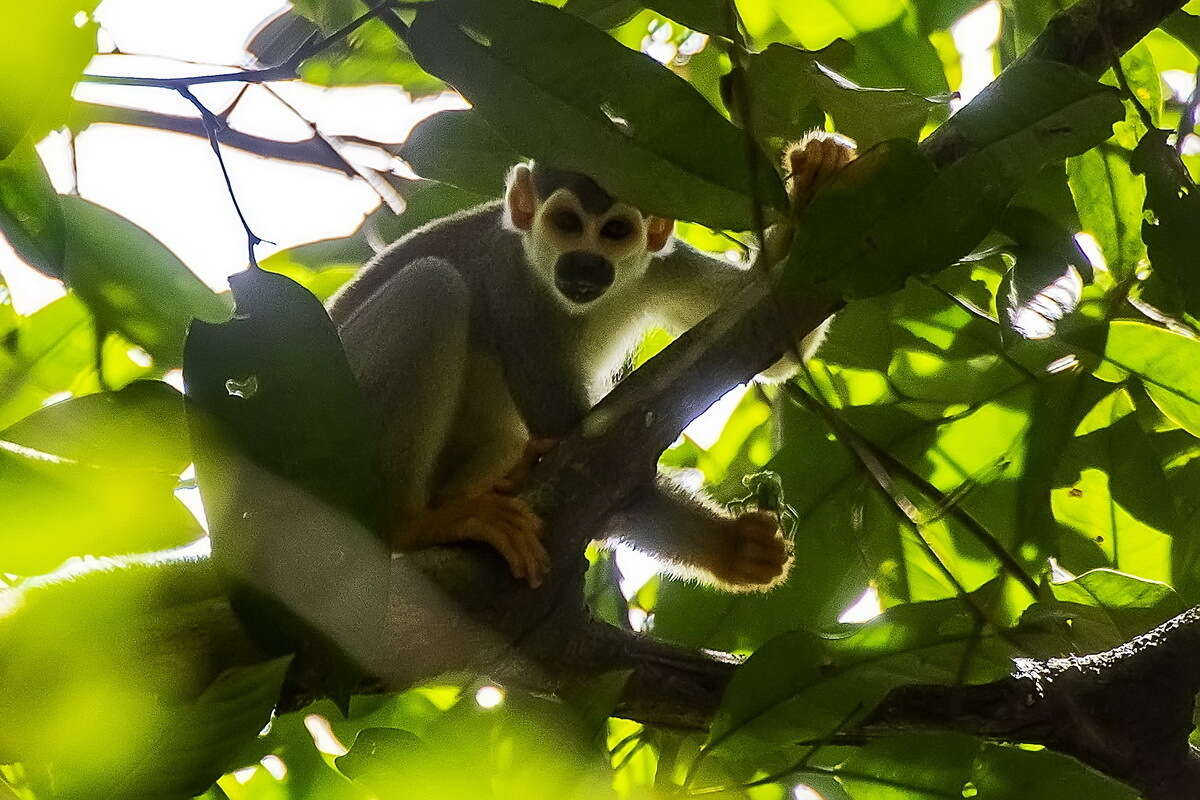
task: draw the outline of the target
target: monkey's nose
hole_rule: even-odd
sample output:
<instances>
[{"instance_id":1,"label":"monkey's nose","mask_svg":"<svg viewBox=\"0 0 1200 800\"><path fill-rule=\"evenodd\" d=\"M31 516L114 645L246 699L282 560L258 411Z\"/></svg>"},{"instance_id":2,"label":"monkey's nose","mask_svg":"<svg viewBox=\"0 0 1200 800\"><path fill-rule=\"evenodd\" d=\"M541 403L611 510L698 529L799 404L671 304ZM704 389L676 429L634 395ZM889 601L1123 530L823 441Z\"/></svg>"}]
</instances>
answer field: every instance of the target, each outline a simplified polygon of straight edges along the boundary
<instances>
[{"instance_id":1,"label":"monkey's nose","mask_svg":"<svg viewBox=\"0 0 1200 800\"><path fill-rule=\"evenodd\" d=\"M613 282L615 276L613 264L606 258L591 252L582 250L565 253L557 261L555 275L555 284L558 289L567 299L580 304L589 302L599 297Z\"/></svg>"}]
</instances>

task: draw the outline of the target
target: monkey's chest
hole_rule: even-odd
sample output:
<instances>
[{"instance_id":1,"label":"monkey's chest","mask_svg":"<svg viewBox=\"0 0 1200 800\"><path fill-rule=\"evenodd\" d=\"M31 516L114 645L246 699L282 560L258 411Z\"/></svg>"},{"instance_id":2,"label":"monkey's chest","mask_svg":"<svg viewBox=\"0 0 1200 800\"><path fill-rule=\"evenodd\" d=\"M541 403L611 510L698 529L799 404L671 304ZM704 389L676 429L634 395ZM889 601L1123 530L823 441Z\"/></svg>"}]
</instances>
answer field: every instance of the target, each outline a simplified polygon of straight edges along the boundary
<instances>
[{"instance_id":1,"label":"monkey's chest","mask_svg":"<svg viewBox=\"0 0 1200 800\"><path fill-rule=\"evenodd\" d=\"M476 351L470 353L451 435L442 454L442 466L445 480L438 493L452 495L490 484L505 474L521 455L529 438L528 428L508 387L500 360L493 354Z\"/></svg>"}]
</instances>

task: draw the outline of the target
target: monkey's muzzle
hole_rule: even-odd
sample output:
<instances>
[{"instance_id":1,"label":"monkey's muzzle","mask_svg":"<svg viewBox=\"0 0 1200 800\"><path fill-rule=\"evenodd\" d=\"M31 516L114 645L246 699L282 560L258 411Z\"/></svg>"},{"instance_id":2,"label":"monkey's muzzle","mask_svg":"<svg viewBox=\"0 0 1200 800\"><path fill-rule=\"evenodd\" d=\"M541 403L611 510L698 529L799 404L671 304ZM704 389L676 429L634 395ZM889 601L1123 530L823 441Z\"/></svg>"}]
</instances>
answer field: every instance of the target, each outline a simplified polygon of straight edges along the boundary
<instances>
[{"instance_id":1,"label":"monkey's muzzle","mask_svg":"<svg viewBox=\"0 0 1200 800\"><path fill-rule=\"evenodd\" d=\"M556 264L555 273L555 285L564 296L573 302L582 304L590 302L602 295L613 282L615 276L613 264L606 258L588 251L579 250L566 253L560 256Z\"/></svg>"}]
</instances>

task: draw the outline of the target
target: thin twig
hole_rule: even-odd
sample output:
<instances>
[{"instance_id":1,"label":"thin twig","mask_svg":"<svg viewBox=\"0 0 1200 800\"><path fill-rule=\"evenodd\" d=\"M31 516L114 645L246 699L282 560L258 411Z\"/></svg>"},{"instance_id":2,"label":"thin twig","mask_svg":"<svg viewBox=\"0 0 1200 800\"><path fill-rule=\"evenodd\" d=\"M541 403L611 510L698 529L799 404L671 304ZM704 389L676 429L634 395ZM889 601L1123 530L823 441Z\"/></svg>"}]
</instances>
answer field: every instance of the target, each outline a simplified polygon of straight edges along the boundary
<instances>
[{"instance_id":1,"label":"thin twig","mask_svg":"<svg viewBox=\"0 0 1200 800\"><path fill-rule=\"evenodd\" d=\"M296 79L299 67L304 61L345 38L389 6L389 0L380 0L369 7L368 11L328 36L312 35L283 63L272 67L187 77L165 78L84 74L80 78L81 82L109 85L161 88L177 91L197 85L228 82L261 83L279 80Z\"/></svg>"},{"instance_id":2,"label":"thin twig","mask_svg":"<svg viewBox=\"0 0 1200 800\"><path fill-rule=\"evenodd\" d=\"M235 210L248 239L248 255L251 268L255 269L259 267L255 253L255 246L265 241L254 233L244 215L239 203L226 165L221 152L217 132L222 126L221 121L199 101L187 86L180 86L175 89L182 97L192 103L198 110L204 123L210 145L217 159L229 194Z\"/></svg>"}]
</instances>

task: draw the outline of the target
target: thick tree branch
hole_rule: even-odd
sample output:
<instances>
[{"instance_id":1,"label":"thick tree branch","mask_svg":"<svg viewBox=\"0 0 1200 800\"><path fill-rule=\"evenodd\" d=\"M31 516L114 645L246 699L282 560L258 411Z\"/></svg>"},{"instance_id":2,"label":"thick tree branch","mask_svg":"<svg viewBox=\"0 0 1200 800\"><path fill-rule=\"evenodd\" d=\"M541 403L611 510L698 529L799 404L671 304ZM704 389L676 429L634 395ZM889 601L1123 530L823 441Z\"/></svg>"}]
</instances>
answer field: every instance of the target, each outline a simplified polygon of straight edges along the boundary
<instances>
[{"instance_id":1,"label":"thick tree branch","mask_svg":"<svg viewBox=\"0 0 1200 800\"><path fill-rule=\"evenodd\" d=\"M318 137L292 142L279 141L247 134L226 126L218 130L217 137L220 143L264 157L332 169L352 177L358 174L328 143ZM74 130L80 130L92 124L103 123L131 125L207 138L203 122L199 117L191 117L77 101L73 104L69 125Z\"/></svg>"},{"instance_id":2,"label":"thick tree branch","mask_svg":"<svg viewBox=\"0 0 1200 800\"><path fill-rule=\"evenodd\" d=\"M990 684L970 686L907 686L894 690L858 729L865 732L893 732L919 730L950 730L1007 741L1041 744L1071 756L1140 790L1148 800L1200 796L1200 757L1187 741L1193 727L1194 702L1200 689L1200 608L1195 608L1108 652L1038 661L1020 660L1013 676Z\"/></svg>"}]
</instances>

